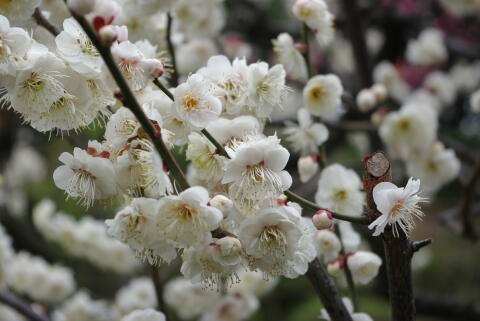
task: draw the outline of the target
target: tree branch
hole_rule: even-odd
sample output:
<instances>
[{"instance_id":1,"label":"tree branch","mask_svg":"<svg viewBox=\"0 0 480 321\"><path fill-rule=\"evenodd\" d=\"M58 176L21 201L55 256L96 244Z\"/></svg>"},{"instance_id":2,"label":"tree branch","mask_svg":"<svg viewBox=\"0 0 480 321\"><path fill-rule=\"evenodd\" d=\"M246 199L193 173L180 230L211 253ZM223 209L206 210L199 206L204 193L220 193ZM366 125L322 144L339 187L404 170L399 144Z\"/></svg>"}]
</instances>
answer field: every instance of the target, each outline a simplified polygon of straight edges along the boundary
<instances>
[{"instance_id":1,"label":"tree branch","mask_svg":"<svg viewBox=\"0 0 480 321\"><path fill-rule=\"evenodd\" d=\"M308 78L310 78L314 76L314 72L311 64L310 57L310 48L309 39L310 31L307 25L304 22L302 32L302 42L307 46L302 54L305 60L307 68L307 72Z\"/></svg>"},{"instance_id":2,"label":"tree branch","mask_svg":"<svg viewBox=\"0 0 480 321\"><path fill-rule=\"evenodd\" d=\"M342 298L333 281L324 268L318 258L317 258L309 264L309 268L306 275L329 315L332 321L352 321L352 319L342 300Z\"/></svg>"},{"instance_id":3,"label":"tree branch","mask_svg":"<svg viewBox=\"0 0 480 321\"><path fill-rule=\"evenodd\" d=\"M422 248L431 244L432 243L432 239L428 238L430 239L420 240L422 241L416 241L412 243L412 251L413 253L418 251Z\"/></svg>"},{"instance_id":4,"label":"tree branch","mask_svg":"<svg viewBox=\"0 0 480 321\"><path fill-rule=\"evenodd\" d=\"M163 300L163 283L160 277L159 271L158 267L153 265L149 265L149 268L150 276L154 285L155 293L156 293L158 309L165 315L166 321L170 320L169 316L168 316L165 304Z\"/></svg>"},{"instance_id":5,"label":"tree branch","mask_svg":"<svg viewBox=\"0 0 480 321\"><path fill-rule=\"evenodd\" d=\"M24 316L28 319L32 321L51 321L48 317L41 315L37 313L25 302L21 300L15 296L13 294L1 291L0 294L0 302L12 308Z\"/></svg>"},{"instance_id":6,"label":"tree branch","mask_svg":"<svg viewBox=\"0 0 480 321\"><path fill-rule=\"evenodd\" d=\"M342 0L343 8L346 15L346 22L347 24L349 37L352 43L357 72L360 74L363 89L371 86L373 82L372 78L371 63L368 54L365 38L365 34L364 29L359 12L358 4L358 0Z\"/></svg>"},{"instance_id":7,"label":"tree branch","mask_svg":"<svg viewBox=\"0 0 480 321\"><path fill-rule=\"evenodd\" d=\"M43 27L47 30L55 37L60 33L60 30L47 19L43 14L40 9L41 8L36 8L34 12L33 17L37 23L39 25Z\"/></svg>"},{"instance_id":8,"label":"tree branch","mask_svg":"<svg viewBox=\"0 0 480 321\"><path fill-rule=\"evenodd\" d=\"M389 296L391 308L392 321L415 321L415 303L413 295L413 291L411 267L411 261L413 253L412 248L412 244L403 231L399 230L399 236L395 237L391 227L387 227L382 235L388 279ZM372 220L380 215L373 199L373 189L379 182L391 181L391 174L390 163L384 152L376 152L364 158L365 169L364 186L367 193L367 201L369 209L369 216Z\"/></svg>"},{"instance_id":9,"label":"tree branch","mask_svg":"<svg viewBox=\"0 0 480 321\"><path fill-rule=\"evenodd\" d=\"M178 72L176 66L176 61L175 50L171 39L172 29L172 23L173 21L172 16L170 12L168 12L167 15L167 25L166 38L168 50L171 60L172 69L171 73L170 84L172 87L176 87L178 84Z\"/></svg>"}]
</instances>

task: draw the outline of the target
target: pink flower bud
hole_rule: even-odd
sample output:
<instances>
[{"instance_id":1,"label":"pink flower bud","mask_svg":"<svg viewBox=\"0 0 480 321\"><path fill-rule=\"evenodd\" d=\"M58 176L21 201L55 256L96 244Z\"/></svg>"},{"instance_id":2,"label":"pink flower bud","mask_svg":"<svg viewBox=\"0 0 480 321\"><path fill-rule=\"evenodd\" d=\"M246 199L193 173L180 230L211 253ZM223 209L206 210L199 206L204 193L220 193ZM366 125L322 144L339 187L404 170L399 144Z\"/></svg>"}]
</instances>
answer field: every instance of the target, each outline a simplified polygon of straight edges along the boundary
<instances>
[{"instance_id":1,"label":"pink flower bud","mask_svg":"<svg viewBox=\"0 0 480 321\"><path fill-rule=\"evenodd\" d=\"M315 174L318 170L319 167L318 162L318 155L316 154L311 154L313 155L302 156L298 161L298 169L300 177L301 182L305 183L306 182L310 180Z\"/></svg>"},{"instance_id":2,"label":"pink flower bud","mask_svg":"<svg viewBox=\"0 0 480 321\"><path fill-rule=\"evenodd\" d=\"M386 88L385 85L381 84L377 83L379 84L374 84L371 88L372 93L374 94L378 102L382 102L386 100L388 93Z\"/></svg>"},{"instance_id":3,"label":"pink flower bud","mask_svg":"<svg viewBox=\"0 0 480 321\"><path fill-rule=\"evenodd\" d=\"M306 53L308 49L308 45L304 43L295 43L294 48L295 46L295 49L299 51L301 53Z\"/></svg>"},{"instance_id":4,"label":"pink flower bud","mask_svg":"<svg viewBox=\"0 0 480 321\"><path fill-rule=\"evenodd\" d=\"M160 77L164 74L165 70L165 68L164 64L161 60L157 59L145 59L141 61L141 65L146 74L153 79Z\"/></svg>"},{"instance_id":5,"label":"pink flower bud","mask_svg":"<svg viewBox=\"0 0 480 321\"><path fill-rule=\"evenodd\" d=\"M327 266L327 270L329 274L335 277L340 275L343 269L345 264L342 261L344 260L337 260L330 262Z\"/></svg>"},{"instance_id":6,"label":"pink flower bud","mask_svg":"<svg viewBox=\"0 0 480 321\"><path fill-rule=\"evenodd\" d=\"M67 0L67 7L73 12L79 15L84 15L88 14L93 11L95 6L96 0Z\"/></svg>"},{"instance_id":7,"label":"pink flower bud","mask_svg":"<svg viewBox=\"0 0 480 321\"><path fill-rule=\"evenodd\" d=\"M106 25L102 27L101 27L98 33L100 39L102 43L106 46L111 46L113 42L117 40L118 37L116 28L112 25Z\"/></svg>"},{"instance_id":8,"label":"pink flower bud","mask_svg":"<svg viewBox=\"0 0 480 321\"><path fill-rule=\"evenodd\" d=\"M92 23L96 31L98 31L104 26L111 24L120 11L120 7L118 3L114 1L110 0L95 0L95 6L93 10L93 18Z\"/></svg>"},{"instance_id":9,"label":"pink flower bud","mask_svg":"<svg viewBox=\"0 0 480 321\"><path fill-rule=\"evenodd\" d=\"M360 111L365 112L367 112L371 110L377 104L377 100L375 95L371 89L362 89L358 94L356 98L356 103Z\"/></svg>"},{"instance_id":10,"label":"pink flower bud","mask_svg":"<svg viewBox=\"0 0 480 321\"><path fill-rule=\"evenodd\" d=\"M315 227L319 230L327 229L331 227L333 224L333 216L331 212L327 210L318 210L312 218L312 221Z\"/></svg>"}]
</instances>

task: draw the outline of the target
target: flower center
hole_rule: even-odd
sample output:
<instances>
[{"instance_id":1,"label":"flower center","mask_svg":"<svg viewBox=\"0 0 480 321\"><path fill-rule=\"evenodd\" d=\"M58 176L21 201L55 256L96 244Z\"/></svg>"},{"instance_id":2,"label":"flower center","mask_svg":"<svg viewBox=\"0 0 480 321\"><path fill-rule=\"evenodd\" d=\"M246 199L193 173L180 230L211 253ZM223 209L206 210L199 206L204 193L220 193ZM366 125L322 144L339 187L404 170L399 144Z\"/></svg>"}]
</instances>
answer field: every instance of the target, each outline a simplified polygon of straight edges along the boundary
<instances>
[{"instance_id":1,"label":"flower center","mask_svg":"<svg viewBox=\"0 0 480 321\"><path fill-rule=\"evenodd\" d=\"M259 237L260 243L263 249L265 255L273 253L276 256L284 256L286 253L287 245L287 241L286 237L279 227L275 225L271 226L265 226Z\"/></svg>"},{"instance_id":2,"label":"flower center","mask_svg":"<svg viewBox=\"0 0 480 321\"><path fill-rule=\"evenodd\" d=\"M192 97L194 96L190 94L188 95L186 95L184 102L185 110L188 112L190 112L197 108L199 105L199 101L196 97Z\"/></svg>"},{"instance_id":3,"label":"flower center","mask_svg":"<svg viewBox=\"0 0 480 321\"><path fill-rule=\"evenodd\" d=\"M99 54L97 50L91 41L86 35L82 35L80 39L77 39L77 43L78 42L82 53L92 56L99 56Z\"/></svg>"},{"instance_id":4,"label":"flower center","mask_svg":"<svg viewBox=\"0 0 480 321\"><path fill-rule=\"evenodd\" d=\"M181 220L186 221L191 221L196 213L196 210L193 208L185 204L183 204L179 206L177 210L177 215Z\"/></svg>"},{"instance_id":5,"label":"flower center","mask_svg":"<svg viewBox=\"0 0 480 321\"><path fill-rule=\"evenodd\" d=\"M44 82L39 76L37 73L33 72L29 78L24 82L22 87L27 90L35 92L37 92L43 89L45 83Z\"/></svg>"},{"instance_id":6,"label":"flower center","mask_svg":"<svg viewBox=\"0 0 480 321\"><path fill-rule=\"evenodd\" d=\"M404 201L402 200L397 200L391 210L391 214L392 216L396 216L404 207Z\"/></svg>"},{"instance_id":7,"label":"flower center","mask_svg":"<svg viewBox=\"0 0 480 321\"><path fill-rule=\"evenodd\" d=\"M400 131L402 131L406 132L410 130L411 126L410 121L407 119L400 119L402 120L398 121L397 126L398 127Z\"/></svg>"},{"instance_id":8,"label":"flower center","mask_svg":"<svg viewBox=\"0 0 480 321\"><path fill-rule=\"evenodd\" d=\"M347 191L345 190L339 190L334 193L334 198L336 202L340 202L346 200L348 195Z\"/></svg>"},{"instance_id":9,"label":"flower center","mask_svg":"<svg viewBox=\"0 0 480 321\"><path fill-rule=\"evenodd\" d=\"M311 99L316 100L321 100L325 97L326 93L326 91L324 87L322 86L318 86L313 88L310 90L310 95Z\"/></svg>"}]
</instances>

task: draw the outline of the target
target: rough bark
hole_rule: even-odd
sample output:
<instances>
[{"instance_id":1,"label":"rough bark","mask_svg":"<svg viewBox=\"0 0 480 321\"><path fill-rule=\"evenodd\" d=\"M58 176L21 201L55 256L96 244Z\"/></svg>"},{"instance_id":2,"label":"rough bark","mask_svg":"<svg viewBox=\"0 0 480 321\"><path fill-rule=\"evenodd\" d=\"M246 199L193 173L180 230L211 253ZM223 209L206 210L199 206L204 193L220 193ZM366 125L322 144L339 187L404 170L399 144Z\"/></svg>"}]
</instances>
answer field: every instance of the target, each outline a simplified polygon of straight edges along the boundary
<instances>
[{"instance_id":1,"label":"rough bark","mask_svg":"<svg viewBox=\"0 0 480 321\"><path fill-rule=\"evenodd\" d=\"M405 234L400 229L398 237L395 237L391 228L387 227L382 235L382 239L384 246L385 262L387 271L389 296L391 307L391 317L392 321L411 321L415 320L415 302L413 294L412 276L411 269L411 261L413 253L413 248L412 244ZM391 181L391 174L390 163L386 155L382 152L376 152L364 158L365 169L364 186L367 193L368 215L372 220L380 215L376 208L373 198L373 189L379 182Z\"/></svg>"}]
</instances>

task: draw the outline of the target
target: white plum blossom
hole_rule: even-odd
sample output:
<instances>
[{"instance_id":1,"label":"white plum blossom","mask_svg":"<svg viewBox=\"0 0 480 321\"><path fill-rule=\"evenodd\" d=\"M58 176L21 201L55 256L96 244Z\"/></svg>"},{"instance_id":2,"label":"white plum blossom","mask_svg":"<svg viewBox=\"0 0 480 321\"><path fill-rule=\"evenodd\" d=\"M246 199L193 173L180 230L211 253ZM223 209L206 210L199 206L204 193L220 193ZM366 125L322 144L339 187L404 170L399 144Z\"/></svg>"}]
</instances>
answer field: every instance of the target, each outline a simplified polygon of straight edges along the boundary
<instances>
[{"instance_id":1,"label":"white plum blossom","mask_svg":"<svg viewBox=\"0 0 480 321\"><path fill-rule=\"evenodd\" d=\"M296 47L292 37L287 33L281 33L276 39L272 40L274 47L273 49L278 57L278 61L283 65L287 73L292 79L305 80L307 79L307 66L305 60L300 51Z\"/></svg>"},{"instance_id":2,"label":"white plum blossom","mask_svg":"<svg viewBox=\"0 0 480 321\"><path fill-rule=\"evenodd\" d=\"M383 61L374 67L373 75L375 83L383 84L386 88L388 92L388 95L399 101L404 101L408 96L410 90L408 85L402 77L402 76L395 66L391 62L387 61Z\"/></svg>"},{"instance_id":3,"label":"white plum blossom","mask_svg":"<svg viewBox=\"0 0 480 321\"><path fill-rule=\"evenodd\" d=\"M318 189L315 198L317 204L322 207L336 213L348 215L358 216L362 214L364 200L364 196L360 189L363 187L360 179L354 171L339 164L333 164L323 169L318 182Z\"/></svg>"},{"instance_id":4,"label":"white plum blossom","mask_svg":"<svg viewBox=\"0 0 480 321\"><path fill-rule=\"evenodd\" d=\"M420 180L410 179L405 187L398 187L392 183L388 182L382 182L376 185L373 190L373 198L378 210L381 214L378 218L369 225L369 229L375 229L373 236L377 236L384 232L386 226L391 226L394 235L399 236L399 227L407 236L415 226L414 218L421 219L425 214L422 212L418 203L427 201L425 198L418 196L420 189Z\"/></svg>"},{"instance_id":5,"label":"white plum blossom","mask_svg":"<svg viewBox=\"0 0 480 321\"><path fill-rule=\"evenodd\" d=\"M184 74L186 75L190 72L194 72L205 65L210 57L218 54L218 50L215 44L212 40L208 39L201 38L199 39L195 38L185 43L181 44L176 52L177 64L177 68L180 74Z\"/></svg>"},{"instance_id":6,"label":"white plum blossom","mask_svg":"<svg viewBox=\"0 0 480 321\"><path fill-rule=\"evenodd\" d=\"M246 200L252 200L257 202L276 197L291 186L292 179L289 173L284 170L288 160L289 154L288 150L280 145L280 140L275 135L243 144L231 154L231 159L226 161L226 168L225 174L222 180L222 184L229 184L229 196L236 204L245 205Z\"/></svg>"},{"instance_id":7,"label":"white plum blossom","mask_svg":"<svg viewBox=\"0 0 480 321\"><path fill-rule=\"evenodd\" d=\"M473 112L480 113L480 90L477 90L471 94L470 97L470 107Z\"/></svg>"},{"instance_id":8,"label":"white plum blossom","mask_svg":"<svg viewBox=\"0 0 480 321\"><path fill-rule=\"evenodd\" d=\"M309 155L300 157L297 164L299 176L300 176L300 180L302 183L306 183L308 181L315 175L318 170L319 167L317 158L319 157L315 154L313 155Z\"/></svg>"},{"instance_id":9,"label":"white plum blossom","mask_svg":"<svg viewBox=\"0 0 480 321\"><path fill-rule=\"evenodd\" d=\"M363 285L368 284L377 275L382 262L381 258L373 252L361 251L357 251L352 254L347 256L346 263L352 274L354 281L359 283Z\"/></svg>"},{"instance_id":10,"label":"white plum blossom","mask_svg":"<svg viewBox=\"0 0 480 321\"><path fill-rule=\"evenodd\" d=\"M293 5L292 11L294 16L298 19L302 21L311 29L315 32L318 42L322 45L328 45L332 40L334 36L334 16L328 9L327 3L323 0L297 0Z\"/></svg>"},{"instance_id":11,"label":"white plum blossom","mask_svg":"<svg viewBox=\"0 0 480 321\"><path fill-rule=\"evenodd\" d=\"M220 297L216 300L212 309L202 315L199 321L219 321L242 320L246 320L258 309L259 303L258 299L250 293L239 289L234 289L229 291L226 295Z\"/></svg>"},{"instance_id":12,"label":"white plum blossom","mask_svg":"<svg viewBox=\"0 0 480 321\"><path fill-rule=\"evenodd\" d=\"M328 140L329 132L326 126L321 123L317 123L313 121L311 116L307 109L300 108L297 113L298 125L291 122L287 122L287 126L283 132L286 136L286 140L291 146L292 150L303 155L317 153L320 146Z\"/></svg>"},{"instance_id":13,"label":"white plum blossom","mask_svg":"<svg viewBox=\"0 0 480 321\"><path fill-rule=\"evenodd\" d=\"M151 309L136 310L131 312L122 318L121 321L165 321L166 319L164 314L160 312L150 308Z\"/></svg>"},{"instance_id":14,"label":"white plum blossom","mask_svg":"<svg viewBox=\"0 0 480 321\"><path fill-rule=\"evenodd\" d=\"M199 186L187 188L177 196L167 196L159 200L158 216L156 224L158 231L158 237L166 240L171 244L179 248L186 248L196 244L200 245L209 243L212 239L211 232L219 227L220 222L223 218L221 211L213 207L208 205L210 198L206 189Z\"/></svg>"},{"instance_id":15,"label":"white plum blossom","mask_svg":"<svg viewBox=\"0 0 480 321\"><path fill-rule=\"evenodd\" d=\"M107 230L110 235L127 244L138 254L136 255L152 264L163 263L170 263L176 256L176 252L174 246L163 239L157 225L159 218L160 204L158 200L145 198L134 198L130 205L121 210L116 214L114 219L106 220Z\"/></svg>"},{"instance_id":16,"label":"white plum blossom","mask_svg":"<svg viewBox=\"0 0 480 321\"><path fill-rule=\"evenodd\" d=\"M434 192L444 185L456 178L460 172L461 164L455 153L452 149L445 149L442 143L436 142L431 148L431 152L425 154L425 156L420 158L409 160L407 162L407 171L408 175L419 178L422 182L423 190L426 192Z\"/></svg>"},{"instance_id":17,"label":"white plum blossom","mask_svg":"<svg viewBox=\"0 0 480 321\"><path fill-rule=\"evenodd\" d=\"M379 135L393 157L397 157L405 159L425 152L434 142L436 138L436 133L438 125L437 114L431 106L415 103L410 103L401 107L399 111L389 113L383 121L379 129Z\"/></svg>"},{"instance_id":18,"label":"white plum blossom","mask_svg":"<svg viewBox=\"0 0 480 321\"><path fill-rule=\"evenodd\" d=\"M110 198L116 194L116 190L115 173L111 162L106 154L100 155L92 155L87 151L74 147L73 155L65 152L60 155L59 160L64 164L56 169L53 175L54 180L57 187L65 191L69 197L78 198L86 207L90 207L95 200L101 200Z\"/></svg>"},{"instance_id":19,"label":"white plum blossom","mask_svg":"<svg viewBox=\"0 0 480 321\"><path fill-rule=\"evenodd\" d=\"M436 71L429 74L423 83L423 87L430 91L440 102L444 106L448 106L452 104L456 96L456 87L448 74L440 71Z\"/></svg>"},{"instance_id":20,"label":"white plum blossom","mask_svg":"<svg viewBox=\"0 0 480 321\"><path fill-rule=\"evenodd\" d=\"M25 20L32 16L34 10L40 6L42 0L17 0L13 1L0 1L0 14L8 17L12 20L19 21Z\"/></svg>"},{"instance_id":21,"label":"white plum blossom","mask_svg":"<svg viewBox=\"0 0 480 321\"><path fill-rule=\"evenodd\" d=\"M29 34L23 29L10 26L9 20L0 14L0 74L6 74L14 76L16 71L16 67L22 64L22 60L24 60L33 42Z\"/></svg>"},{"instance_id":22,"label":"white plum blossom","mask_svg":"<svg viewBox=\"0 0 480 321\"><path fill-rule=\"evenodd\" d=\"M316 232L315 237L315 245L317 249L318 255L323 256L324 261L327 262L331 261L338 257L342 246L341 242L337 235L333 232L327 229L323 229Z\"/></svg>"},{"instance_id":23,"label":"white plum blossom","mask_svg":"<svg viewBox=\"0 0 480 321\"><path fill-rule=\"evenodd\" d=\"M182 274L196 284L200 282L209 287L215 287L220 290L224 279L228 284L238 282L238 278L235 273L243 262L242 252L242 246L239 240L234 237L227 236L219 239L215 239L209 243L198 247L186 249L182 255L183 263L181 269Z\"/></svg>"},{"instance_id":24,"label":"white plum blossom","mask_svg":"<svg viewBox=\"0 0 480 321\"><path fill-rule=\"evenodd\" d=\"M192 129L199 130L204 129L209 123L218 118L222 110L222 104L219 98L215 97L213 91L214 89L213 84L204 77L198 74L194 74L189 77L185 83L183 83L176 88L174 94L175 100L173 110L173 116L187 123Z\"/></svg>"},{"instance_id":25,"label":"white plum blossom","mask_svg":"<svg viewBox=\"0 0 480 321\"><path fill-rule=\"evenodd\" d=\"M354 312L354 308L352 303L350 299L346 297L345 296L342 300L353 321L373 321L373 320L368 314L364 313ZM320 318L327 321L331 321L331 319L328 313L325 309L321 310Z\"/></svg>"},{"instance_id":26,"label":"white plum blossom","mask_svg":"<svg viewBox=\"0 0 480 321\"><path fill-rule=\"evenodd\" d=\"M66 321L75 320L84 321L88 320L95 321L101 321L118 319L120 316L108 305L106 301L100 300L93 300L86 291L83 290L78 292L66 301L56 310L53 313L52 319L55 321Z\"/></svg>"},{"instance_id":27,"label":"white plum blossom","mask_svg":"<svg viewBox=\"0 0 480 321\"><path fill-rule=\"evenodd\" d=\"M249 64L247 73L248 91L248 108L256 116L260 118L268 118L275 109L282 107L282 101L287 92L288 88L285 84L286 73L283 65L277 64L270 68L267 63L263 62Z\"/></svg>"},{"instance_id":28,"label":"white plum blossom","mask_svg":"<svg viewBox=\"0 0 480 321\"><path fill-rule=\"evenodd\" d=\"M137 45L132 43L129 41L125 41L120 43L116 42L112 45L111 51L118 64L120 70L130 86L131 86L133 90L139 90L146 87L150 79L149 75L144 69L142 63L146 58L144 54Z\"/></svg>"},{"instance_id":29,"label":"white plum blossom","mask_svg":"<svg viewBox=\"0 0 480 321\"><path fill-rule=\"evenodd\" d=\"M202 75L209 79L220 88L217 89L217 95L222 97L225 113L235 115L240 113L246 105L248 96L247 72L248 68L245 59L241 59L237 58L231 62L224 56L213 56L208 59L207 66L200 69L197 73Z\"/></svg>"},{"instance_id":30,"label":"white plum blossom","mask_svg":"<svg viewBox=\"0 0 480 321\"><path fill-rule=\"evenodd\" d=\"M192 165L196 170L199 177L211 183L219 182L222 178L224 174L224 157L219 155L214 145L203 135L196 132L194 132L189 135L189 142L186 153L186 158L192 162Z\"/></svg>"},{"instance_id":31,"label":"white plum blossom","mask_svg":"<svg viewBox=\"0 0 480 321\"><path fill-rule=\"evenodd\" d=\"M341 111L341 96L343 92L342 84L340 80L336 75L330 74L326 75L317 75L310 79L303 90L303 96L305 107L312 115L321 117L327 119L335 119Z\"/></svg>"},{"instance_id":32,"label":"white plum blossom","mask_svg":"<svg viewBox=\"0 0 480 321\"><path fill-rule=\"evenodd\" d=\"M96 78L100 76L102 69L103 61L94 45L74 18L64 19L63 26L64 29L55 39L59 54L64 60L68 62L72 69L81 74L87 77Z\"/></svg>"},{"instance_id":33,"label":"white plum blossom","mask_svg":"<svg viewBox=\"0 0 480 321\"><path fill-rule=\"evenodd\" d=\"M191 319L200 315L205 311L209 311L218 299L217 292L206 289L202 285L201 283L193 283L189 280L184 278L174 278L165 285L165 290L163 293L165 303L176 311L179 318L184 320Z\"/></svg>"},{"instance_id":34,"label":"white plum blossom","mask_svg":"<svg viewBox=\"0 0 480 321\"><path fill-rule=\"evenodd\" d=\"M133 279L125 286L120 289L117 293L115 298L115 302L116 306L120 309L123 314L126 314L138 309L142 309L155 308L157 304L156 295L154 287L152 282L149 278L145 277L141 277L139 278Z\"/></svg>"},{"instance_id":35,"label":"white plum blossom","mask_svg":"<svg viewBox=\"0 0 480 321\"><path fill-rule=\"evenodd\" d=\"M440 30L433 28L427 28L420 33L417 39L409 41L406 52L406 58L410 63L425 66L435 65L443 63L448 57L447 49L444 43L444 36Z\"/></svg>"},{"instance_id":36,"label":"white plum blossom","mask_svg":"<svg viewBox=\"0 0 480 321\"><path fill-rule=\"evenodd\" d=\"M299 213L295 208L288 206L282 206L275 208L268 208L263 210L256 216L250 217L243 221L240 227L239 236L246 253L250 256L250 263L254 268L259 267L266 275L275 276L283 275L289 278L293 278L306 272L308 268L308 263L314 259L317 254L313 245L314 228L310 220L302 218Z\"/></svg>"}]
</instances>

